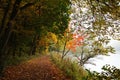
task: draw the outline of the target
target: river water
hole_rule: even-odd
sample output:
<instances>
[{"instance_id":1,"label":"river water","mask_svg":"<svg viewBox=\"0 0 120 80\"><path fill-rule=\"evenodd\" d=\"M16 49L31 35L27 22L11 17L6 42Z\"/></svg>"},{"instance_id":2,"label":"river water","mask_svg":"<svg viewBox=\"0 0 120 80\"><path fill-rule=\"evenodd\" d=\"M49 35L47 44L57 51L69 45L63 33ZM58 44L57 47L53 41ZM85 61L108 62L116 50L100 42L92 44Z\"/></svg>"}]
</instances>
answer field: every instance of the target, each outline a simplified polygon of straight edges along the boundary
<instances>
[{"instance_id":1,"label":"river water","mask_svg":"<svg viewBox=\"0 0 120 80\"><path fill-rule=\"evenodd\" d=\"M115 48L116 51L115 54L110 54L112 53L108 54L111 56L106 56L100 55L90 60L92 61L92 62L96 64L97 65L85 64L85 68L90 69L88 70L100 72L103 70L101 70L102 66L104 66L106 64L111 64L109 65L114 66L120 69L120 41L115 40L111 40L109 44L110 45Z\"/></svg>"}]
</instances>

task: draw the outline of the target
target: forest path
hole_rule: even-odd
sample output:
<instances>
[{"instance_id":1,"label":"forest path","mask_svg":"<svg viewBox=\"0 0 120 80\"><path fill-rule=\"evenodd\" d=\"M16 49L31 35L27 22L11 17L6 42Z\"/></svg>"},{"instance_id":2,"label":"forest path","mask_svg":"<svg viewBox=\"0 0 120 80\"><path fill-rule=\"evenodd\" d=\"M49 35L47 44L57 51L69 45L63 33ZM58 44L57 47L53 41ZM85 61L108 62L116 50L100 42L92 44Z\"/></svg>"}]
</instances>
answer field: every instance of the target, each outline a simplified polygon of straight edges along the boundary
<instances>
[{"instance_id":1,"label":"forest path","mask_svg":"<svg viewBox=\"0 0 120 80\"><path fill-rule=\"evenodd\" d=\"M11 66L5 69L5 76L1 79L0 80L71 80L66 77L65 76L61 70L54 65L51 61L49 56L41 56L43 57L39 57L28 61L19 65L15 66Z\"/></svg>"}]
</instances>

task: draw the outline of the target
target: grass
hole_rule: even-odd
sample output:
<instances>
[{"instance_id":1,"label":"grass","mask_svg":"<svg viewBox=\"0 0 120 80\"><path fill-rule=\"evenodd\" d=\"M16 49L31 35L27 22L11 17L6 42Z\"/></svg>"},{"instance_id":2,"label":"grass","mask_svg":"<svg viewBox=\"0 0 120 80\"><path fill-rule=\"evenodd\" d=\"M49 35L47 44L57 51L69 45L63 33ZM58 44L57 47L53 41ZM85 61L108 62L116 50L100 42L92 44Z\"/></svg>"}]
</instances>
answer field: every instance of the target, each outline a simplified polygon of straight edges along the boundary
<instances>
[{"instance_id":1,"label":"grass","mask_svg":"<svg viewBox=\"0 0 120 80\"><path fill-rule=\"evenodd\" d=\"M83 79L87 76L87 72L80 66L75 62L72 62L69 58L65 59L62 61L61 60L61 56L58 54L54 54L51 56L51 60L63 71L66 75L67 76L71 78L73 80L85 80Z\"/></svg>"}]
</instances>

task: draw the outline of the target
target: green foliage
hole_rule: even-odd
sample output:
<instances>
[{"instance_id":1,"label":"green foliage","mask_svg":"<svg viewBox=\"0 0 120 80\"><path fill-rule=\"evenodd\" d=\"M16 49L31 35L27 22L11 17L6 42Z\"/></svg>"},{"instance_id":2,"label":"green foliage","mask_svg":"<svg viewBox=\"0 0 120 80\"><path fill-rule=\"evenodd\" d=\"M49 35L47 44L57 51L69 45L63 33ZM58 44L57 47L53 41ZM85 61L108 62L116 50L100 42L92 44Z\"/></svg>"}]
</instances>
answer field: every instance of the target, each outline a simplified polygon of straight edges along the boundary
<instances>
[{"instance_id":1,"label":"green foliage","mask_svg":"<svg viewBox=\"0 0 120 80\"><path fill-rule=\"evenodd\" d=\"M34 14L33 21L29 24L35 26L35 30L38 30L40 32L44 29L42 29L43 27L46 31L51 32L53 32L57 34L58 35L59 35L64 32L64 31L68 26L69 16L68 12L70 8L68 7L70 3L69 0L63 0L65 1L61 0L56 0L58 1L54 0L49 1L47 0L43 0L39 1L39 2L35 4L35 11L33 11L33 16Z\"/></svg>"},{"instance_id":2,"label":"green foliage","mask_svg":"<svg viewBox=\"0 0 120 80\"><path fill-rule=\"evenodd\" d=\"M99 73L95 71L91 72L88 70L87 70L89 74L88 75L86 78L86 80L119 80L120 78L120 69L115 68L117 67L112 66L112 68L110 65L107 65L103 66L102 70L104 70L100 73Z\"/></svg>"},{"instance_id":3,"label":"green foliage","mask_svg":"<svg viewBox=\"0 0 120 80\"><path fill-rule=\"evenodd\" d=\"M62 61L61 60L61 56L58 54L53 54L51 57L52 61L64 72L67 74L65 75L69 77L73 80L83 80L83 78L87 75L85 70L75 62L71 62L71 60L69 58L65 59Z\"/></svg>"},{"instance_id":4,"label":"green foliage","mask_svg":"<svg viewBox=\"0 0 120 80\"><path fill-rule=\"evenodd\" d=\"M24 56L27 55L35 55L37 52L42 53L43 50L46 51L50 45L47 45L47 49L46 50L46 45L38 44L44 42L49 42L49 43L53 41L56 43L57 41L57 39L55 39L56 34L57 35L63 34L63 33L68 26L69 18L69 14L70 4L69 0L0 0L0 73L3 67L2 65L11 63L14 61L17 61L14 63L20 62L19 57L24 58ZM48 36L50 31L52 33L55 35L53 37L46 41L46 39L44 39L47 34ZM12 60L11 56L12 57L16 57ZM10 61L9 58L8 58L10 55ZM24 53L25 55L23 55ZM41 45L43 46L40 46Z\"/></svg>"},{"instance_id":5,"label":"green foliage","mask_svg":"<svg viewBox=\"0 0 120 80\"><path fill-rule=\"evenodd\" d=\"M115 25L111 22L113 22L117 20L111 19L112 14L111 13L113 12L106 11L106 13L101 9L99 8L103 7L103 4L106 3L109 5L115 6L117 5L114 4L119 4L114 1L113 0L113 5L112 5L112 1L106 0L102 1L104 0L75 0L71 1L72 5L71 9L73 13L71 15L71 28L74 33L76 32L77 33L80 35L86 35L85 39L84 39L82 47L78 47L78 51L76 52L78 56L76 57L80 57L79 61L80 65L83 65L87 63L92 63L88 61L90 60L89 59L97 56L98 55L108 55L109 51L110 53L114 53L116 51L110 46L108 46L108 42L109 43L111 39L110 37L114 35L111 34L118 33L120 32L118 31L117 33L117 27L114 27L116 26L118 25L119 21L119 19L118 18L118 24L116 21L116 25ZM114 26L113 28L113 26L110 25L114 25ZM116 6L118 7L118 5ZM111 20L108 20L109 19Z\"/></svg>"},{"instance_id":6,"label":"green foliage","mask_svg":"<svg viewBox=\"0 0 120 80\"><path fill-rule=\"evenodd\" d=\"M10 55L8 58L7 57L4 64L5 68L6 66L17 65L21 63L29 60L40 56L42 55L38 54L30 56L26 54L23 54L21 57L15 56L14 57Z\"/></svg>"},{"instance_id":7,"label":"green foliage","mask_svg":"<svg viewBox=\"0 0 120 80\"><path fill-rule=\"evenodd\" d=\"M87 29L89 30L93 30L94 33L98 36L98 35L102 35L103 36L108 35L114 38L114 39L118 39L119 41L119 36L120 30L118 28L120 25L119 26L120 21L120 17L119 19L120 13L120 9L119 0L83 0L85 1L81 0L72 0L75 2L71 2L76 5L76 8L73 4L73 14L75 14L71 17L75 19L73 20L77 20L78 23L75 24L75 25L83 27L81 28L85 27L84 24L87 25ZM86 9L84 12L83 8ZM78 9L79 8L81 9Z\"/></svg>"}]
</instances>

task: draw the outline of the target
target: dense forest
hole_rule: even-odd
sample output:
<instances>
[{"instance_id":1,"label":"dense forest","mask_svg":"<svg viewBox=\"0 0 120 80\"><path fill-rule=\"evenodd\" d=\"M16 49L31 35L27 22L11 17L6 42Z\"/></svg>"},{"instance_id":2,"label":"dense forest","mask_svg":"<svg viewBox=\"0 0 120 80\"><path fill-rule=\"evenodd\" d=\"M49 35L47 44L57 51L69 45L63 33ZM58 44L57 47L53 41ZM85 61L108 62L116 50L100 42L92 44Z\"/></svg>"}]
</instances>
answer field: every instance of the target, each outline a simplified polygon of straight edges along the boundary
<instances>
[{"instance_id":1,"label":"dense forest","mask_svg":"<svg viewBox=\"0 0 120 80\"><path fill-rule=\"evenodd\" d=\"M66 28L67 28L69 17L68 13L69 5L70 2L67 0L66 1L60 0L56 1L56 0L47 1L49 0L1 0L0 3L0 43L0 67L1 70L4 65L4 62L7 58L11 56L12 57L18 56L20 57L26 55L35 55L36 52L42 53L40 52L47 50L51 44L55 43L55 42L54 38L58 36L63 33Z\"/></svg>"},{"instance_id":2,"label":"dense forest","mask_svg":"<svg viewBox=\"0 0 120 80\"><path fill-rule=\"evenodd\" d=\"M108 65L104 66L103 65L103 70L108 71L108 72L99 73L95 72L91 72L88 70L84 70L84 64L95 64L91 62L88 60L95 57L98 55L110 55L107 53L114 53L115 51L113 47L109 46L108 45L111 39L120 40L120 0L0 0L0 75L2 76L4 69L8 66L13 63L18 63L20 58L21 59L24 57L30 58L31 56L40 55L50 55L51 57L52 62L55 64L69 76L73 80L101 80L120 79L119 72L120 74L120 70L115 67L112 67ZM73 53L73 56L78 60L74 62L73 62L68 58L65 57L70 54L68 53Z\"/></svg>"}]
</instances>

